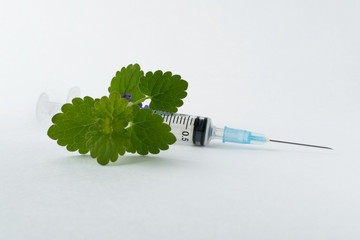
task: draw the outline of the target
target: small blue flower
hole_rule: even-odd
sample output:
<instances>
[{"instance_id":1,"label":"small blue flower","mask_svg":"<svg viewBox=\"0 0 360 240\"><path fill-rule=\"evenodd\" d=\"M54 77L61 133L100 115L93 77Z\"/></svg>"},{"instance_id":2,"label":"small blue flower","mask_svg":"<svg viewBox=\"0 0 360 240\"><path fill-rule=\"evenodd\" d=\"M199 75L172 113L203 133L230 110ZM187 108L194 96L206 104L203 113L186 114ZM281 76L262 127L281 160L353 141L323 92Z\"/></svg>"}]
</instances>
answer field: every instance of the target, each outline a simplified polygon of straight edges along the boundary
<instances>
[{"instance_id":1,"label":"small blue flower","mask_svg":"<svg viewBox=\"0 0 360 240\"><path fill-rule=\"evenodd\" d=\"M128 100L129 102L131 100L132 96L131 94L125 93L124 93L121 98L124 98Z\"/></svg>"},{"instance_id":2,"label":"small blue flower","mask_svg":"<svg viewBox=\"0 0 360 240\"><path fill-rule=\"evenodd\" d=\"M142 103L140 103L137 105L141 108L149 108L149 105L146 105L143 107Z\"/></svg>"}]
</instances>

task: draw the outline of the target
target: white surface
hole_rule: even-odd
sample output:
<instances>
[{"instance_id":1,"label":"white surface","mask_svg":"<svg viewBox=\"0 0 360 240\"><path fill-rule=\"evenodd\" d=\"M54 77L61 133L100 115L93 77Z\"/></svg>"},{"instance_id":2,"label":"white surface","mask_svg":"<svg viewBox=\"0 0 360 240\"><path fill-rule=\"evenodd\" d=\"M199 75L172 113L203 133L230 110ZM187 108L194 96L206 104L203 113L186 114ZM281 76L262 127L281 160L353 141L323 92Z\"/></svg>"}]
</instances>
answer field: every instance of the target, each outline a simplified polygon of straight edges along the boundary
<instances>
[{"instance_id":1,"label":"white surface","mask_svg":"<svg viewBox=\"0 0 360 240\"><path fill-rule=\"evenodd\" d=\"M360 2L354 1L103 1L2 1L0 5L0 77L2 85L0 89L1 106L0 229L0 239L280 239L359 239L360 209L359 117L360 63ZM113 164L103 167L90 157L68 152L46 136L46 131L37 125L34 114L36 99L45 90L53 101L64 101L69 87L80 86L83 94L98 97L106 94L112 76L123 66L135 62L139 63L145 71L161 69L180 74L189 82L188 96L180 112L212 117L216 125L253 130L274 138L332 146L336 151L328 151L272 144L262 147L214 144L206 148L173 145L171 149L155 156L126 155Z\"/></svg>"}]
</instances>

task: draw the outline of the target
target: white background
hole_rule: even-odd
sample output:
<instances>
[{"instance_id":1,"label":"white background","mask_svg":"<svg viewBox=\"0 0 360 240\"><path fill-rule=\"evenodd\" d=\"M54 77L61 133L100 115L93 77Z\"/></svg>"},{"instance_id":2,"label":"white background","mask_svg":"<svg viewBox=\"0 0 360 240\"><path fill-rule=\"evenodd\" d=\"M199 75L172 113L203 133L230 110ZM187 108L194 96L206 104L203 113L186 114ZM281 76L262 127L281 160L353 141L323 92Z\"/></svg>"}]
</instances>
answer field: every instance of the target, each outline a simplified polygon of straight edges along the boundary
<instances>
[{"instance_id":1,"label":"white background","mask_svg":"<svg viewBox=\"0 0 360 240\"><path fill-rule=\"evenodd\" d=\"M8 1L0 0L0 109L1 113L0 212L0 239L250 239L360 239L360 157L359 152L360 93L360 2L356 0L322 1L87 1ZM64 102L69 88L79 86L83 94L99 98L107 93L107 88L116 71L131 63L139 63L144 71L163 70L179 74L189 82L188 96L179 112L212 117L216 125L247 129L264 133L270 137L333 147L336 151L330 151L273 144L257 147L215 143L205 148L174 145L169 150L153 156L126 155L113 164L100 167L93 158L68 152L46 136L46 129L40 127L35 118L35 107L38 96L45 90L53 101Z\"/></svg>"}]
</instances>

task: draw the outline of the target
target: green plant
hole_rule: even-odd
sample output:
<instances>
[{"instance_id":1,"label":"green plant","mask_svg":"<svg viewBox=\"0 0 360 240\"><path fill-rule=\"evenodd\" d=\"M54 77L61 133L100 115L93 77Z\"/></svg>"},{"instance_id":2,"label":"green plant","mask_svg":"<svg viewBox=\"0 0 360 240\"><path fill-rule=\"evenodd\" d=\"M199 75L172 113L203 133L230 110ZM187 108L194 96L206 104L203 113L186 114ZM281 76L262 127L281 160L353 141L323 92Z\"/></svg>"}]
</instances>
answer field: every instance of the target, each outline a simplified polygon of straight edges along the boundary
<instances>
[{"instance_id":1,"label":"green plant","mask_svg":"<svg viewBox=\"0 0 360 240\"><path fill-rule=\"evenodd\" d=\"M109 96L94 99L88 96L82 98L74 98L71 103L67 103L62 106L61 111L52 118L53 125L48 129L48 136L53 139L61 146L65 146L68 151L78 151L81 155L90 152L91 157L96 158L99 164L105 165L111 161L116 161L119 155L123 155L127 152L145 155L149 153L156 154L163 150L167 150L176 140L175 136L170 132L171 128L163 122L163 118L151 110L157 110L171 112L177 112L178 108L183 105L182 99L186 97L187 82L178 75L174 75L170 72L157 71L144 73L138 64L130 65L121 69L112 80L109 89ZM151 103L142 109L142 103L149 98Z\"/></svg>"}]
</instances>

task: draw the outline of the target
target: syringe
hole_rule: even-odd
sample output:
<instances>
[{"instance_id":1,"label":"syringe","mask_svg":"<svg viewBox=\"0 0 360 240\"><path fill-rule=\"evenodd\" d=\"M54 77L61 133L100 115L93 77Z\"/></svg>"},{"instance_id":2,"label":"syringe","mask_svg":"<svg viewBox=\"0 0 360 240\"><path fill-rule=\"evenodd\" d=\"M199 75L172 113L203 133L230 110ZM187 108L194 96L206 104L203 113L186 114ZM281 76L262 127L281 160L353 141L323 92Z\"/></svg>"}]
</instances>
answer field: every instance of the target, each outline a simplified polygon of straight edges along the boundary
<instances>
[{"instance_id":1,"label":"syringe","mask_svg":"<svg viewBox=\"0 0 360 240\"><path fill-rule=\"evenodd\" d=\"M175 136L177 140L176 143L181 143L191 145L205 146L209 144L211 140L216 139L222 140L222 142L230 142L244 144L263 144L269 142L281 143L320 148L333 150L331 148L322 146L299 143L270 139L261 134L245 130L230 128L229 127L219 128L214 126L210 118L184 114L163 112L164 111L153 111L162 116L165 123L171 127L171 131ZM54 102L50 102L46 92L40 95L38 100L36 114L39 122L42 122L56 114L60 109L63 104ZM68 92L67 102L76 97L80 97L80 88L74 87Z\"/></svg>"},{"instance_id":2,"label":"syringe","mask_svg":"<svg viewBox=\"0 0 360 240\"><path fill-rule=\"evenodd\" d=\"M211 140L216 139L222 140L222 142L230 142L244 144L263 144L269 142L283 143L303 146L320 148L333 150L331 148L322 146L299 143L276 140L267 138L262 134L240 129L228 128L230 127L219 128L214 126L211 119L207 117L194 116L190 115L164 112L155 110L154 112L161 115L166 123L171 127L171 131L175 136L177 140L176 142L185 144L194 145L205 146L209 144Z\"/></svg>"}]
</instances>

